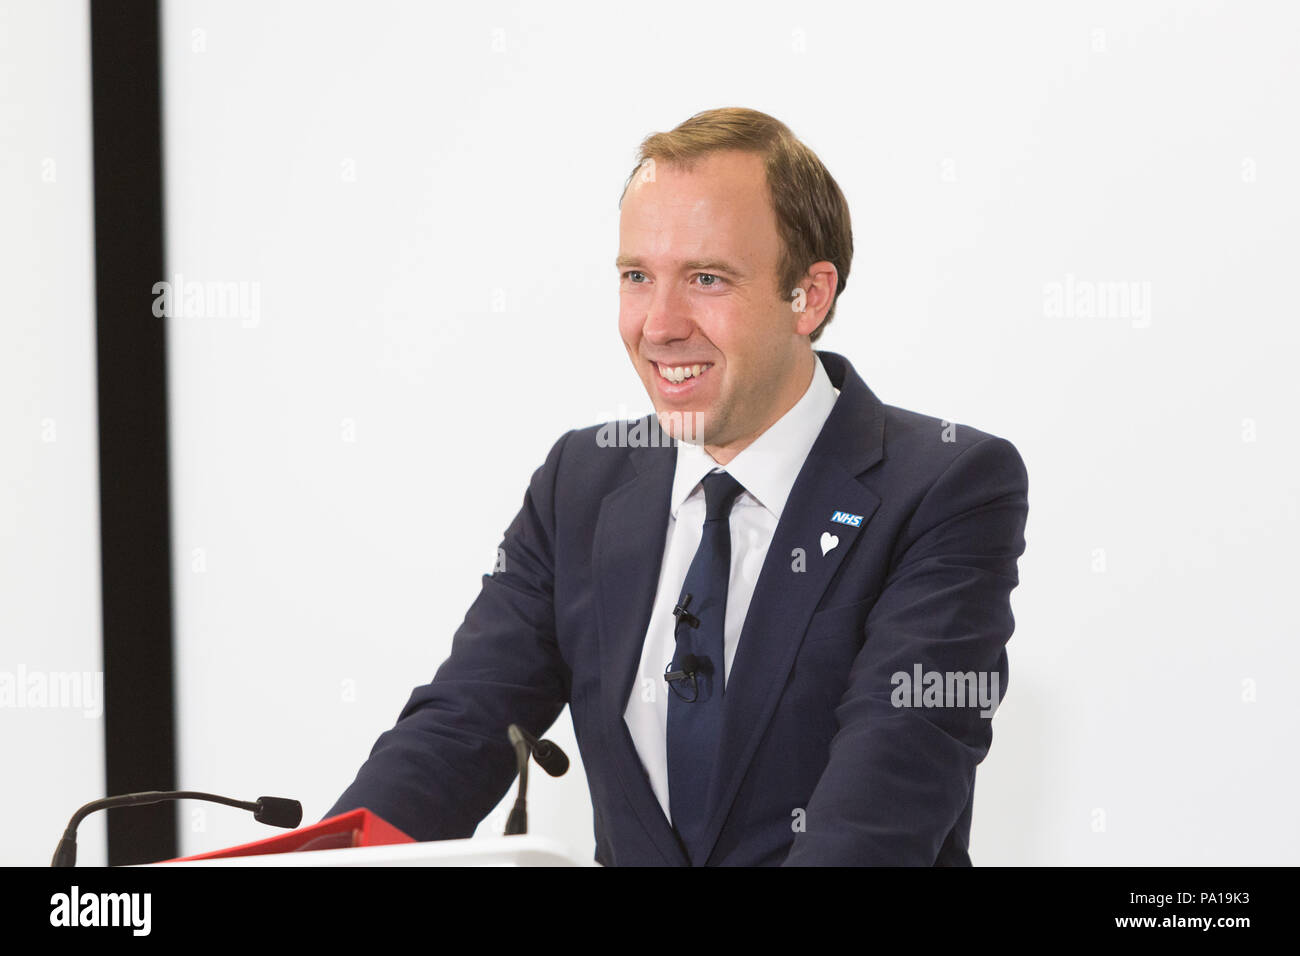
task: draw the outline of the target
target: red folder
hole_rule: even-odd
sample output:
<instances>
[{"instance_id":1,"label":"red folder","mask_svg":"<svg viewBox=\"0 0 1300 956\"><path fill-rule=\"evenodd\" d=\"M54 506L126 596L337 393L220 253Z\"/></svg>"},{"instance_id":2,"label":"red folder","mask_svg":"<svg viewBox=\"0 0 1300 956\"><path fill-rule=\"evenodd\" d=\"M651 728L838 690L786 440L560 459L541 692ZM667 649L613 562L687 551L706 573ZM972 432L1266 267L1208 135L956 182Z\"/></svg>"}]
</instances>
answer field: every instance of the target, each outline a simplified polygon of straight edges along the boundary
<instances>
[{"instance_id":1,"label":"red folder","mask_svg":"<svg viewBox=\"0 0 1300 956\"><path fill-rule=\"evenodd\" d=\"M342 848L410 843L416 841L372 812L361 808L268 839L177 859L187 861Z\"/></svg>"}]
</instances>

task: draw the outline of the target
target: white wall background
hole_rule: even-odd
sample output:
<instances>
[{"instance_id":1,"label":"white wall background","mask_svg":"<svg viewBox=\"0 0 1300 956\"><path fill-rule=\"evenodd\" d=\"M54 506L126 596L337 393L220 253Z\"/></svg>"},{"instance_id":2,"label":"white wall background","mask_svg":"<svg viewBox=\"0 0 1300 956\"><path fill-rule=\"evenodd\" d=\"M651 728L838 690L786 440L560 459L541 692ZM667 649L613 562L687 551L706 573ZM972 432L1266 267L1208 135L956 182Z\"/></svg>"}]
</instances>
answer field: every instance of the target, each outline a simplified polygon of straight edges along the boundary
<instances>
[{"instance_id":1,"label":"white wall background","mask_svg":"<svg viewBox=\"0 0 1300 956\"><path fill-rule=\"evenodd\" d=\"M104 794L101 636L89 38L88 9L82 1L0 0L0 685L0 778L0 807L7 825L0 827L0 865L47 865L70 817L79 806ZM89 818L78 830L78 861L101 866L106 860L106 816Z\"/></svg>"},{"instance_id":2,"label":"white wall background","mask_svg":"<svg viewBox=\"0 0 1300 956\"><path fill-rule=\"evenodd\" d=\"M1011 684L978 785L971 853L980 864L1296 863L1300 844L1294 807L1296 623L1296 298L1300 13L1289 3L662 3L646 5L176 2L165 7L169 270L189 281L247 283L247 309L170 320L182 786L247 795L296 795L312 820L327 809L416 686L438 666L535 468L563 430L650 407L616 336L617 198L640 138L712 106L753 106L785 120L826 162L851 201L858 252L825 347L847 354L882 400L1005 435L1028 462L1031 506L1011 650ZM590 854L591 808L580 772L533 788L533 828ZM1150 306L1140 315L1053 316L1045 293L1068 283L1135 282ZM187 811L183 850L196 852L268 834L241 814L213 808ZM566 716L555 734L573 744Z\"/></svg>"}]
</instances>

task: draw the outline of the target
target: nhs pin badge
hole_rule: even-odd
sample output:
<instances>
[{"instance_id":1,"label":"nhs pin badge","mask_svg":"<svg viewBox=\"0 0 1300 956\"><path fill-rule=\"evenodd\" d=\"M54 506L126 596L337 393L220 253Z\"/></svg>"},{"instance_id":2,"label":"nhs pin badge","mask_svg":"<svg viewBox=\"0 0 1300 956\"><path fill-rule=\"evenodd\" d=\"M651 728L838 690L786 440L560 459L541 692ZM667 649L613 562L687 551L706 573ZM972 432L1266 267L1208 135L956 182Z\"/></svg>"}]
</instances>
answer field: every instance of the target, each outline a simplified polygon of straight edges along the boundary
<instances>
[{"instance_id":1,"label":"nhs pin badge","mask_svg":"<svg viewBox=\"0 0 1300 956\"><path fill-rule=\"evenodd\" d=\"M840 511L835 511L831 517L831 522L853 527L860 527L862 520L862 515L855 515Z\"/></svg>"}]
</instances>

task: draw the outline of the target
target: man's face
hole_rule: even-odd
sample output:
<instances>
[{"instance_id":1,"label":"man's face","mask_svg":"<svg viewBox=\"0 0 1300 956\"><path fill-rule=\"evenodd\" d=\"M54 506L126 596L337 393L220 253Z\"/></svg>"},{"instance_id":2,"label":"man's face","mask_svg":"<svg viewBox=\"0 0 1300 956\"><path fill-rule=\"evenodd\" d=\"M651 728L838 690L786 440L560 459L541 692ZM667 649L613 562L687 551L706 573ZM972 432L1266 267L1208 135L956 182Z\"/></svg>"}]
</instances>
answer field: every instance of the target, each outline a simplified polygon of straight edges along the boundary
<instances>
[{"instance_id":1,"label":"man's face","mask_svg":"<svg viewBox=\"0 0 1300 956\"><path fill-rule=\"evenodd\" d=\"M715 459L724 464L782 416L802 396L811 380L813 357L808 336L820 318L794 310L777 287L777 269L782 248L760 155L728 150L703 157L690 171L665 163L656 164L651 182L638 172L623 199L620 222L620 335L666 430L676 438L704 444Z\"/></svg>"}]
</instances>

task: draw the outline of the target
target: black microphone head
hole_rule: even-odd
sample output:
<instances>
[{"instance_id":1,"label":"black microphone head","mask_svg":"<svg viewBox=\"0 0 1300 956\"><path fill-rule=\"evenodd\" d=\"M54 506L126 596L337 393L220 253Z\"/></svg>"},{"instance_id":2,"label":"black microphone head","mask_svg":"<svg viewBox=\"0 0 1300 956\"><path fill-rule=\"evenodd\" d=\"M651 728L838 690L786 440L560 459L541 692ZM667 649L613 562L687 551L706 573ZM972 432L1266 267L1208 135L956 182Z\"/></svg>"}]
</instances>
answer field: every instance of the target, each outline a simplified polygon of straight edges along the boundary
<instances>
[{"instance_id":1,"label":"black microphone head","mask_svg":"<svg viewBox=\"0 0 1300 956\"><path fill-rule=\"evenodd\" d=\"M535 756L538 763L550 776L557 777L563 775L569 769L570 763L566 754L553 742L543 739L535 750Z\"/></svg>"},{"instance_id":2,"label":"black microphone head","mask_svg":"<svg viewBox=\"0 0 1300 956\"><path fill-rule=\"evenodd\" d=\"M256 801L257 807L254 813L255 819L259 822L274 826L291 829L298 827L302 820L303 812L301 803L293 799L263 796Z\"/></svg>"}]
</instances>

